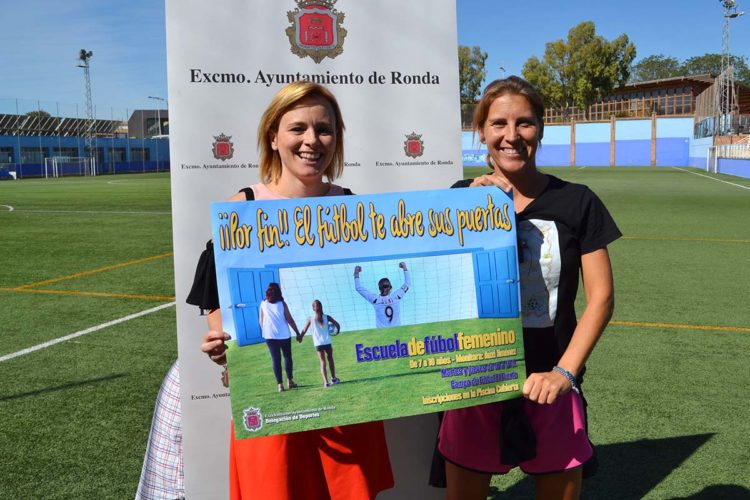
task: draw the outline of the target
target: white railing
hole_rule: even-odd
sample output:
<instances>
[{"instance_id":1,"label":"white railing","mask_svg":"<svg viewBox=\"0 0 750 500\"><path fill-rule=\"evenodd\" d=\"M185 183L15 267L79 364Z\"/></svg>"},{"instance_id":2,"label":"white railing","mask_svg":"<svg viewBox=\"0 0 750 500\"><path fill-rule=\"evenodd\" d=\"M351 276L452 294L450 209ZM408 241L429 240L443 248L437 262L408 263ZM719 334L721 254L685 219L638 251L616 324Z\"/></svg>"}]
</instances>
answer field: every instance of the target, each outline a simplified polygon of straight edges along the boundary
<instances>
[{"instance_id":1,"label":"white railing","mask_svg":"<svg viewBox=\"0 0 750 500\"><path fill-rule=\"evenodd\" d=\"M750 143L743 143L723 145L716 146L716 157L720 158L743 159L750 159Z\"/></svg>"}]
</instances>

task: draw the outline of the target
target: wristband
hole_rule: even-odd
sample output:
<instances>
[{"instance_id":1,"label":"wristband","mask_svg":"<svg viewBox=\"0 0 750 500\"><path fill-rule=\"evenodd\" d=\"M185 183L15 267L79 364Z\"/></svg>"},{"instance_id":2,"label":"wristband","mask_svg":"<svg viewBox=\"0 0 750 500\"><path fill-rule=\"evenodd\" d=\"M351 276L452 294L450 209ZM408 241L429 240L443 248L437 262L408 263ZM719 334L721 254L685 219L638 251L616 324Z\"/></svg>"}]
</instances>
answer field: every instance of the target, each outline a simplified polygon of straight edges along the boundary
<instances>
[{"instance_id":1,"label":"wristband","mask_svg":"<svg viewBox=\"0 0 750 500\"><path fill-rule=\"evenodd\" d=\"M565 369L558 366L553 366L552 370L561 374L570 381L573 391L580 394L579 384L576 377L572 373Z\"/></svg>"}]
</instances>

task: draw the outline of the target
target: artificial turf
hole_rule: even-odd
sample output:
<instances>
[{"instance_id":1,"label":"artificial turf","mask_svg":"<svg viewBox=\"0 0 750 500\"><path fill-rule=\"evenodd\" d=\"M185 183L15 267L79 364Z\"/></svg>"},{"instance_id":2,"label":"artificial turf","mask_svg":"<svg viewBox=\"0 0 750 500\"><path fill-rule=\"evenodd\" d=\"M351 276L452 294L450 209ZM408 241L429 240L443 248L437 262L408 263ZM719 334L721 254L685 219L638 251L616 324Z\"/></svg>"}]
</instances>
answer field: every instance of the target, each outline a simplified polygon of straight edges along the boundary
<instances>
[{"instance_id":1,"label":"artificial turf","mask_svg":"<svg viewBox=\"0 0 750 500\"><path fill-rule=\"evenodd\" d=\"M616 285L616 307L613 320L590 358L584 388L589 405L590 435L597 447L600 466L596 475L584 481L584 498L605 499L750 498L750 460L746 396L750 373L746 366L750 347L750 309L746 291L750 278L750 180L687 169L661 168L626 168L544 169L550 174L589 185L606 203L625 236L610 246ZM4 251L0 279L1 356L173 301L169 180L166 174L129 175L0 182L0 206L0 222L0 248ZM169 308L0 363L0 450L0 498L132 498L137 484L156 393L163 374L177 355L174 310ZM493 498L530 498L533 480L516 473L493 479ZM311 345L309 349L311 378L319 377ZM467 177L486 170L467 169Z\"/></svg>"}]
</instances>

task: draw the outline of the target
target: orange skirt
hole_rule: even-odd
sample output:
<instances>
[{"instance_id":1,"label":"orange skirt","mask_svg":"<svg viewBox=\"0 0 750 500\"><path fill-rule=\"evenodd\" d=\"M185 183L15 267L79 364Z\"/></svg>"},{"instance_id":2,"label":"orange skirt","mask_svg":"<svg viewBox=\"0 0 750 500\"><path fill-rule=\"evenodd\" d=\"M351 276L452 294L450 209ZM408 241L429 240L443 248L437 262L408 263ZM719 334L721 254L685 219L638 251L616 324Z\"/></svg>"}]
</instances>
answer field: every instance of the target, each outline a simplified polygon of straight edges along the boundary
<instances>
[{"instance_id":1,"label":"orange skirt","mask_svg":"<svg viewBox=\"0 0 750 500\"><path fill-rule=\"evenodd\" d=\"M240 440L236 439L232 422L230 446L230 500L371 500L380 492L393 487L394 483L382 421L366 423L283 435L276 435Z\"/></svg>"}]
</instances>

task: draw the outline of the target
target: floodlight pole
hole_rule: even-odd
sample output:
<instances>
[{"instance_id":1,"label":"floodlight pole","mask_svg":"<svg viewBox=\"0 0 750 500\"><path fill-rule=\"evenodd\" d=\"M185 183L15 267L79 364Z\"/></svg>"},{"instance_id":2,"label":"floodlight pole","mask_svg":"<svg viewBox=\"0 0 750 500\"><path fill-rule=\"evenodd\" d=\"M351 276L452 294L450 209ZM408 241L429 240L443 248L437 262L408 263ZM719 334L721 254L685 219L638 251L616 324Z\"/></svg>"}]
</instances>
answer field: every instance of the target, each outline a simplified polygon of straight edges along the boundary
<instances>
[{"instance_id":1,"label":"floodlight pole","mask_svg":"<svg viewBox=\"0 0 750 500\"><path fill-rule=\"evenodd\" d=\"M738 11L735 0L719 0L724 8L722 36L722 48L721 71L718 78L718 85L715 108L716 120L714 128L714 137L732 132L732 118L737 110L737 100L734 76L734 69L731 57L730 46L730 20L742 16L745 12Z\"/></svg>"},{"instance_id":2,"label":"floodlight pole","mask_svg":"<svg viewBox=\"0 0 750 500\"><path fill-rule=\"evenodd\" d=\"M160 107L157 107L157 113L158 129L158 133L160 137L162 134L162 126L160 116ZM160 97L152 96L148 96L149 99L153 99L159 101L164 102L167 100L165 99Z\"/></svg>"},{"instance_id":3,"label":"floodlight pole","mask_svg":"<svg viewBox=\"0 0 750 500\"><path fill-rule=\"evenodd\" d=\"M157 109L158 132L159 138L156 142L157 167L157 173L160 167L159 149L159 145L158 140L161 140L162 130L160 114L160 105ZM166 101L164 98L153 96L148 96L148 98L163 102Z\"/></svg>"},{"instance_id":4,"label":"floodlight pole","mask_svg":"<svg viewBox=\"0 0 750 500\"><path fill-rule=\"evenodd\" d=\"M93 52L82 49L79 52L79 62L78 67L83 68L84 72L85 109L86 115L85 146L93 157L92 164L93 172L95 172L96 166L96 152L94 148L94 130L95 126L91 90L90 72L89 59L93 56Z\"/></svg>"}]
</instances>

